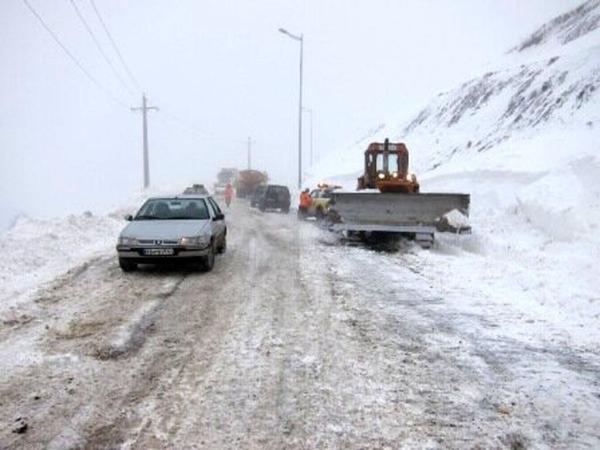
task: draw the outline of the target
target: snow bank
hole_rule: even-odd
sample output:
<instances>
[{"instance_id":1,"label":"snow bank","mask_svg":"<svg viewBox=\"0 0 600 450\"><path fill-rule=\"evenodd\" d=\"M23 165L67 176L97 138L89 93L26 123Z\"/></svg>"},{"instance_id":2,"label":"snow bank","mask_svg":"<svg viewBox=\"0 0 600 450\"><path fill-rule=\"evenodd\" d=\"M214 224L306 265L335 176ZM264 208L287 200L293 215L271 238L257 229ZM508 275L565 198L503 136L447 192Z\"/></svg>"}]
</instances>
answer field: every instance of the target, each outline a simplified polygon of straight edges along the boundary
<instances>
[{"instance_id":1,"label":"snow bank","mask_svg":"<svg viewBox=\"0 0 600 450\"><path fill-rule=\"evenodd\" d=\"M72 215L61 219L39 220L22 217L8 230L0 235L0 246L3 250L3 256L0 260L0 283L2 287L0 294L0 314L5 314L33 293L40 285L53 279L58 275L96 256L107 254L113 249L118 234L125 222L123 218L114 215L95 216L89 212L78 216Z\"/></svg>"}]
</instances>

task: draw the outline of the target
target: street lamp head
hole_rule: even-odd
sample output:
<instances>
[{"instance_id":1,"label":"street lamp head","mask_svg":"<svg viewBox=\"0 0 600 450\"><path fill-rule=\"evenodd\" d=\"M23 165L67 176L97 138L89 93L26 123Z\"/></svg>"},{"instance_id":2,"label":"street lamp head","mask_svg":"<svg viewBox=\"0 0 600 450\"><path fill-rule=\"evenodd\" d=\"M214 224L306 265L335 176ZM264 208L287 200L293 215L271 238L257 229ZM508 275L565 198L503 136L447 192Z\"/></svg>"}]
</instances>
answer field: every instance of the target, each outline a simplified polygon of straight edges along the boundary
<instances>
[{"instance_id":1,"label":"street lamp head","mask_svg":"<svg viewBox=\"0 0 600 450\"><path fill-rule=\"evenodd\" d=\"M298 41L302 41L303 40L303 36L302 35L298 36L295 35L283 28L279 28L278 31L284 34L293 39Z\"/></svg>"}]
</instances>

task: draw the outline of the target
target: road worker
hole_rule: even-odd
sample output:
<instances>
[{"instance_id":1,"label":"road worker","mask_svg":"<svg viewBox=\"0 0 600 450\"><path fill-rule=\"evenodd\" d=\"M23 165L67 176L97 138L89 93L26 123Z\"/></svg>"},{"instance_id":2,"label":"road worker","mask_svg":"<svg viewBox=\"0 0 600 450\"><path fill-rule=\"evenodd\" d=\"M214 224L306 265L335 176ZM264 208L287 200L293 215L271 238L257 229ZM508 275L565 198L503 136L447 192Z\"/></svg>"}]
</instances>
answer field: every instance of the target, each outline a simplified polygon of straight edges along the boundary
<instances>
[{"instance_id":1,"label":"road worker","mask_svg":"<svg viewBox=\"0 0 600 450\"><path fill-rule=\"evenodd\" d=\"M309 193L309 189L307 188L301 192L299 200L298 214L299 218L305 218L308 214L308 209L311 207L312 199Z\"/></svg>"},{"instance_id":2,"label":"road worker","mask_svg":"<svg viewBox=\"0 0 600 450\"><path fill-rule=\"evenodd\" d=\"M227 208L228 207L229 208L233 197L234 191L232 186L231 183L227 183L227 184L224 191L224 196Z\"/></svg>"}]
</instances>

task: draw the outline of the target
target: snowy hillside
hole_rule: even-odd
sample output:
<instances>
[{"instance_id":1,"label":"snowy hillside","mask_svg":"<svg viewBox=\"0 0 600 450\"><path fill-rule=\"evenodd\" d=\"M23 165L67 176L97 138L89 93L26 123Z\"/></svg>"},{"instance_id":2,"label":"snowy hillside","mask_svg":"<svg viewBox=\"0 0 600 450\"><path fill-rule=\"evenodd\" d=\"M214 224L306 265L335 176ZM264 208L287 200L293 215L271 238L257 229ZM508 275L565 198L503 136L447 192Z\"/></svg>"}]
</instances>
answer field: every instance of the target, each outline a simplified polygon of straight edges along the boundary
<instances>
[{"instance_id":1,"label":"snowy hillside","mask_svg":"<svg viewBox=\"0 0 600 450\"><path fill-rule=\"evenodd\" d=\"M559 16L537 30L527 39L513 49L515 51L521 51L537 47L552 41L564 45L589 33L600 27L600 12L598 8L599 3L598 0L589 0L573 10Z\"/></svg>"},{"instance_id":2,"label":"snowy hillside","mask_svg":"<svg viewBox=\"0 0 600 450\"><path fill-rule=\"evenodd\" d=\"M467 296L467 291L479 291L488 312L492 303L501 309L508 304L521 308L528 314L541 315L560 325L572 323L569 332L573 334L579 329L584 333L598 334L596 322L600 314L600 299L597 294L600 272L595 261L600 251L600 49L600 1L592 0L550 21L507 52L495 69L438 96L406 123L388 123L374 127L370 133L352 146L330 154L320 162L311 175L311 182L329 178L353 189L363 161L362 154L369 142L388 138L407 143L411 158L411 170L419 176L422 191L459 191L472 193L471 217L474 233L468 237L440 237L437 252L421 254L434 281L445 277L449 289L458 289ZM471 286L463 286L466 279L474 281Z\"/></svg>"},{"instance_id":3,"label":"snowy hillside","mask_svg":"<svg viewBox=\"0 0 600 450\"><path fill-rule=\"evenodd\" d=\"M333 153L314 170L314 177L358 173L361 168L361 153L369 142L386 137L405 141L411 150L413 170L422 176L442 166L448 171L450 163L460 169L490 167L516 170L514 158L531 157L536 160L518 164L520 170L544 171L566 160L579 159L583 154L597 155L597 147L585 145L578 151L572 151L582 144L597 142L600 114L598 90L600 86L600 1L593 0L545 25L508 53L497 70L488 71L480 77L467 81L454 90L440 94L411 120L404 124L387 124L374 127L350 148ZM511 152L516 140L544 139L552 133L563 137L565 132L579 137L569 145L554 145L548 148ZM330 167L337 167L336 172L331 174Z\"/></svg>"}]
</instances>

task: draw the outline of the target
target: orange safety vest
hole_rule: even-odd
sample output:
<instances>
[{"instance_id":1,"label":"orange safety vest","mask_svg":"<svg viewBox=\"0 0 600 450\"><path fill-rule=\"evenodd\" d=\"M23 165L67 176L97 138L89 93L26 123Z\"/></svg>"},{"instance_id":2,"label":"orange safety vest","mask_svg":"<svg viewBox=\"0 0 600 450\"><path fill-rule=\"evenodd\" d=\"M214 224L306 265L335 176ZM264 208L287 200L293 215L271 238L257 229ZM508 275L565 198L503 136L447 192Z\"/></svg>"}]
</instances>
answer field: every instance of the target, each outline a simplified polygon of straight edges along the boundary
<instances>
[{"instance_id":1,"label":"orange safety vest","mask_svg":"<svg viewBox=\"0 0 600 450\"><path fill-rule=\"evenodd\" d=\"M307 208L311 205L312 201L312 199L310 195L308 193L302 192L300 195L300 207Z\"/></svg>"}]
</instances>

